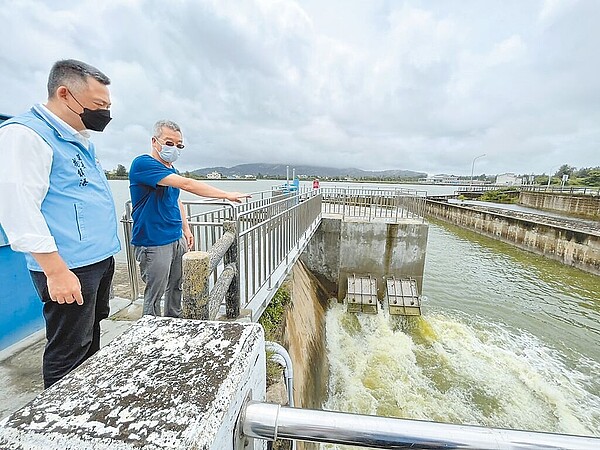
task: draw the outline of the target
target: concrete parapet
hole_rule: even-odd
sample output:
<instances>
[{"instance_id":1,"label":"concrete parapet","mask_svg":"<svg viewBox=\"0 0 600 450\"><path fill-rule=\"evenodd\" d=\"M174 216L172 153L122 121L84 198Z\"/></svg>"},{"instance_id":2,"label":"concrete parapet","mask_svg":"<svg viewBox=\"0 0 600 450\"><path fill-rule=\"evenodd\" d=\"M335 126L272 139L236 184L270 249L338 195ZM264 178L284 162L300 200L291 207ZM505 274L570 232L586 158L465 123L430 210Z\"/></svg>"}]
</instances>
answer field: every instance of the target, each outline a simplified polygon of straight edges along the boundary
<instances>
[{"instance_id":1,"label":"concrete parapet","mask_svg":"<svg viewBox=\"0 0 600 450\"><path fill-rule=\"evenodd\" d=\"M124 333L66 377L42 393L30 403L7 418L0 425L0 448L8 450L25 449L95 449L128 450L143 448L148 450L167 449L232 449L237 435L234 431L242 405L247 398L264 401L265 385L265 353L262 326L255 324L231 322L206 322L145 316ZM264 441L250 442L249 449L264 448Z\"/></svg>"},{"instance_id":2,"label":"concrete parapet","mask_svg":"<svg viewBox=\"0 0 600 450\"><path fill-rule=\"evenodd\" d=\"M521 191L519 197L520 204L534 208L561 212L587 218L600 219L600 196L583 195L556 193L549 192Z\"/></svg>"}]
</instances>

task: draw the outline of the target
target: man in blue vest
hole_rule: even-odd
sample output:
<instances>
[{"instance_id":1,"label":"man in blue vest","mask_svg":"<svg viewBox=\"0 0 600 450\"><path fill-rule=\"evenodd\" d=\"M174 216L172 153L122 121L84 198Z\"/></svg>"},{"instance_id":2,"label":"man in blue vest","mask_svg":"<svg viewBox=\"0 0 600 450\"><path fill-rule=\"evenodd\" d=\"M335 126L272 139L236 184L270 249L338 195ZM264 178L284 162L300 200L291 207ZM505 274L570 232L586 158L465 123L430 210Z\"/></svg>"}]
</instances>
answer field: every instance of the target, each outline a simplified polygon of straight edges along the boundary
<instances>
[{"instance_id":1,"label":"man in blue vest","mask_svg":"<svg viewBox=\"0 0 600 450\"><path fill-rule=\"evenodd\" d=\"M10 241L13 250L25 252L28 266L35 286L43 302L47 341L43 358L43 375L45 388L51 386L96 352L100 345L100 321L108 316L110 287L114 270L114 255L120 250L113 196L87 130L102 131L111 119L110 108L109 78L96 68L75 59L55 62L49 74L47 104L35 104L29 111L0 124L0 152L3 162L0 166L0 222Z\"/></svg>"},{"instance_id":2,"label":"man in blue vest","mask_svg":"<svg viewBox=\"0 0 600 450\"><path fill-rule=\"evenodd\" d=\"M155 123L151 143L151 153L139 156L133 160L129 174L133 224L132 237L136 258L140 264L141 277L145 283L143 314L158 316L181 317L182 255L194 245L193 236L188 225L184 208L179 198L181 189L200 196L224 199L236 202L251 196L238 192L229 192L218 189L200 181L180 176L173 165L184 148L183 137L180 127L172 121L162 120ZM161 299L164 294L164 312L161 311Z\"/></svg>"}]
</instances>

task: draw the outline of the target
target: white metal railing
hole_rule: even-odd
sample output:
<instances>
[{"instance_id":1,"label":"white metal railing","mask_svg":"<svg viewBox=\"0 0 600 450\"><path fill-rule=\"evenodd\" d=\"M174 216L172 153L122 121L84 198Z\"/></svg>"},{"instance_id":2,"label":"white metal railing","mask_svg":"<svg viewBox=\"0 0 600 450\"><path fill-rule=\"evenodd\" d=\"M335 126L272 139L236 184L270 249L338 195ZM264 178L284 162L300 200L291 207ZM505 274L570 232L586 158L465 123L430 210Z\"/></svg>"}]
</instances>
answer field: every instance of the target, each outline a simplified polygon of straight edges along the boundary
<instances>
[{"instance_id":1,"label":"white metal railing","mask_svg":"<svg viewBox=\"0 0 600 450\"><path fill-rule=\"evenodd\" d=\"M253 319L258 319L274 294L275 290L304 249L320 222L322 213L338 214L344 217L360 217L366 220L383 219L394 222L404 219L423 220L426 197L425 192L396 189L339 188L302 189L292 192L263 191L252 193L253 198L239 205L210 200L184 201L188 222L195 239L194 250L209 252L224 235L224 222L234 222L236 235L234 239L237 252L237 262L228 262L235 265L235 269L239 301L233 310L246 309L252 310ZM122 220L126 245L126 252L132 297L135 301L140 295L140 288L133 248L130 244L132 227L131 202L127 202ZM210 292L225 269L225 265L221 259L211 272L207 287Z\"/></svg>"},{"instance_id":2,"label":"white metal railing","mask_svg":"<svg viewBox=\"0 0 600 450\"><path fill-rule=\"evenodd\" d=\"M253 319L260 316L274 294L277 287L304 249L310 238L320 223L321 215L321 195L314 191L303 190L293 194L276 196L271 203L256 206L238 214L239 233L240 303L252 311Z\"/></svg>"},{"instance_id":3,"label":"white metal railing","mask_svg":"<svg viewBox=\"0 0 600 450\"><path fill-rule=\"evenodd\" d=\"M340 215L344 217L359 217L370 221L380 219L390 220L395 222L405 219L412 219L423 220L426 201L426 191L418 191L406 189L388 189L366 188L323 188L319 189L323 197L323 213Z\"/></svg>"},{"instance_id":4,"label":"white metal railing","mask_svg":"<svg viewBox=\"0 0 600 450\"><path fill-rule=\"evenodd\" d=\"M225 204L221 201L187 201L183 202L194 239L194 250L208 252L224 235L224 222L235 222L237 251L236 274L238 278L239 297L239 307L246 308L263 290L263 297L273 296L268 291L281 282L277 269L283 267L285 274L302 251L312 233L318 227L321 210L321 197L314 191L302 190L292 195L274 194L270 191L252 193L253 199L240 204ZM140 298L140 290L137 263L135 259L133 246L130 244L133 222L131 215L131 202L127 201L121 222L124 228L125 248L132 299ZM208 289L212 289L225 268L223 261L219 261L210 275ZM260 297L261 304L267 305L269 299ZM262 313L264 306L256 309Z\"/></svg>"},{"instance_id":5,"label":"white metal railing","mask_svg":"<svg viewBox=\"0 0 600 450\"><path fill-rule=\"evenodd\" d=\"M581 195L600 196L600 187L582 187L570 186L526 185L475 185L471 186L461 186L454 192L458 194L460 193L475 192L473 193L495 190L504 190L527 191L540 192L559 193Z\"/></svg>"},{"instance_id":6,"label":"white metal railing","mask_svg":"<svg viewBox=\"0 0 600 450\"><path fill-rule=\"evenodd\" d=\"M541 185L537 186L525 185L523 186L518 186L519 189L525 191L560 193L582 195L600 196L600 187L586 187L564 186L553 186Z\"/></svg>"}]
</instances>

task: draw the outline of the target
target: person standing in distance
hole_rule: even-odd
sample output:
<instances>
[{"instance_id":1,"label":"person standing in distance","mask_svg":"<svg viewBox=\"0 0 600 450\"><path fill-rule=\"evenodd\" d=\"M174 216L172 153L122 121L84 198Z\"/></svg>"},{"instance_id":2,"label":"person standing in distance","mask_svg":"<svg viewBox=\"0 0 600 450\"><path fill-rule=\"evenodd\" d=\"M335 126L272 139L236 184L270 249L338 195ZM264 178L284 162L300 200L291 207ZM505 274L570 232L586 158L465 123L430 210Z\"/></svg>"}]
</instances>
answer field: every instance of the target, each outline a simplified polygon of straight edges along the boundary
<instances>
[{"instance_id":1,"label":"person standing in distance","mask_svg":"<svg viewBox=\"0 0 600 450\"><path fill-rule=\"evenodd\" d=\"M237 192L226 192L199 181L180 176L173 165L184 149L183 136L179 125L169 120L161 120L155 123L151 143L151 153L139 156L133 160L129 173L132 208L133 227L131 243L134 247L136 260L139 262L142 279L145 283L143 314L156 316L181 317L182 258L184 253L194 245L193 235L188 225L185 210L179 197L180 189L204 197L224 199L239 203L250 195ZM164 293L164 313L161 314L161 299Z\"/></svg>"},{"instance_id":2,"label":"person standing in distance","mask_svg":"<svg viewBox=\"0 0 600 450\"><path fill-rule=\"evenodd\" d=\"M45 105L36 104L27 112L0 124L0 150L3 160L0 170L0 222L14 250L24 252L33 282L42 301L47 340L43 357L43 379L46 388L58 381L97 351L100 346L100 321L109 316L109 297L114 268L113 255L120 250L113 196L88 131L103 131L110 120L110 79L96 68L78 60L60 60L52 66L48 80L48 100Z\"/></svg>"}]
</instances>

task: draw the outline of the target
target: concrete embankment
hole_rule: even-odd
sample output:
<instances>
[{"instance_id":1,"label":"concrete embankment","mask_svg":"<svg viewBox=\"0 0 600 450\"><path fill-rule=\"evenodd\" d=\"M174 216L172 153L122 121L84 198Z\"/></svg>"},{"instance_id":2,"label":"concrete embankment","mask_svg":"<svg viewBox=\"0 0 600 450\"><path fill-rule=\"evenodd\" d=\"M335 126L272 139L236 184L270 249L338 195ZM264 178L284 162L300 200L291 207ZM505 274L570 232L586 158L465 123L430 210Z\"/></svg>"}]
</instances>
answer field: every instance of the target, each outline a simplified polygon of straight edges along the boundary
<instances>
[{"instance_id":1,"label":"concrete embankment","mask_svg":"<svg viewBox=\"0 0 600 450\"><path fill-rule=\"evenodd\" d=\"M503 210L501 211L457 204L434 200L428 200L426 210L427 215L449 222L501 241L513 244L520 248L557 260L567 265L575 267L590 273L600 275L600 223L588 221L551 218L541 215L516 213Z\"/></svg>"},{"instance_id":2,"label":"concrete embankment","mask_svg":"<svg viewBox=\"0 0 600 450\"><path fill-rule=\"evenodd\" d=\"M519 195L519 204L533 208L560 212L587 218L596 219L600 219L600 196L596 195L571 194L555 193L551 192L521 191Z\"/></svg>"}]
</instances>

